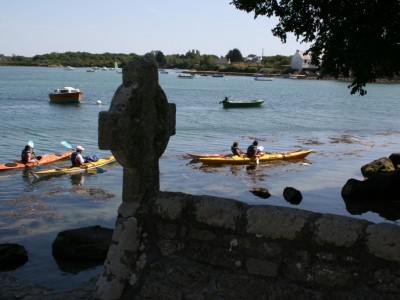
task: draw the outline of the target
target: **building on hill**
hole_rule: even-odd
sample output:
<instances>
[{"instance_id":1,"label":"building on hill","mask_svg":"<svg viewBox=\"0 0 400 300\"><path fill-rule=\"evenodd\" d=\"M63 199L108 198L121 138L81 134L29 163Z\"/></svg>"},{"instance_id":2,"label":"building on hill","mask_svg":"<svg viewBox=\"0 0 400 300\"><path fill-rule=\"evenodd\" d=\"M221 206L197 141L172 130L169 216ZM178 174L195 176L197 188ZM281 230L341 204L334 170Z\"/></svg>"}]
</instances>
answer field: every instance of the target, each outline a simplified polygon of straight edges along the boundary
<instances>
[{"instance_id":1,"label":"building on hill","mask_svg":"<svg viewBox=\"0 0 400 300\"><path fill-rule=\"evenodd\" d=\"M312 64L311 61L311 55L308 53L307 55L305 51L296 50L296 53L292 56L291 63L291 68L300 71L315 71L319 68L318 67Z\"/></svg>"},{"instance_id":2,"label":"building on hill","mask_svg":"<svg viewBox=\"0 0 400 300\"><path fill-rule=\"evenodd\" d=\"M245 62L249 63L253 63L260 64L262 62L262 58L263 57L259 56L253 54L248 55L245 59L244 58Z\"/></svg>"},{"instance_id":3,"label":"building on hill","mask_svg":"<svg viewBox=\"0 0 400 300\"><path fill-rule=\"evenodd\" d=\"M230 64L230 60L225 57L222 57L222 56L216 60L215 63L218 66L223 66L228 65Z\"/></svg>"}]
</instances>

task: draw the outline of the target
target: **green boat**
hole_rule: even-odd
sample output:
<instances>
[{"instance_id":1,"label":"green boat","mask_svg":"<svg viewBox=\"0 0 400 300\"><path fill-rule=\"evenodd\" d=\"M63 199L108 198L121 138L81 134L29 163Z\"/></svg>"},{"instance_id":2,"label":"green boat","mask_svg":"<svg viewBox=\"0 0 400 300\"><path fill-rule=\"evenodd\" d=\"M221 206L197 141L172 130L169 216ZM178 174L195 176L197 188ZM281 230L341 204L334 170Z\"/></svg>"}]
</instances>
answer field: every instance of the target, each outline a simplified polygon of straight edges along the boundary
<instances>
[{"instance_id":1,"label":"green boat","mask_svg":"<svg viewBox=\"0 0 400 300\"><path fill-rule=\"evenodd\" d=\"M263 104L265 100L264 99L250 100L231 100L227 97L226 96L224 100L220 102L220 104L222 103L224 108L246 108L259 107Z\"/></svg>"}]
</instances>

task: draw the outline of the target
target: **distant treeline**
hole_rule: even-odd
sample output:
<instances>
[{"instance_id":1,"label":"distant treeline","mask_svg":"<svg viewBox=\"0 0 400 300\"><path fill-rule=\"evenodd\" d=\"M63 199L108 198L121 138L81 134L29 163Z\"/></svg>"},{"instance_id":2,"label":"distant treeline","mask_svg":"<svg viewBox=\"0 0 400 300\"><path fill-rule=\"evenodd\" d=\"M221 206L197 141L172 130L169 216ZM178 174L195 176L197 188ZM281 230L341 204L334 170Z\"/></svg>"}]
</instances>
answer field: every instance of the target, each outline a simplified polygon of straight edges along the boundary
<instances>
[{"instance_id":1,"label":"distant treeline","mask_svg":"<svg viewBox=\"0 0 400 300\"><path fill-rule=\"evenodd\" d=\"M230 64L224 64L220 62L218 56L214 55L201 55L198 50L192 50L183 55L179 54L165 55L160 51L152 51L151 53L158 64L159 68L193 69L201 71L215 71L255 73L257 72L266 73L285 73L290 72L291 57L278 55L263 57L261 62L255 62L245 61L239 51L239 57L235 51L228 53L227 57L230 61ZM17 55L7 56L0 54L0 65L17 66L44 66L48 67L59 66L86 67L114 67L115 61L121 69L128 61L141 56L133 53L129 54L117 54L111 53L95 54L84 52L68 52L62 53L52 52L52 53L27 57ZM229 57L231 53L235 54Z\"/></svg>"}]
</instances>

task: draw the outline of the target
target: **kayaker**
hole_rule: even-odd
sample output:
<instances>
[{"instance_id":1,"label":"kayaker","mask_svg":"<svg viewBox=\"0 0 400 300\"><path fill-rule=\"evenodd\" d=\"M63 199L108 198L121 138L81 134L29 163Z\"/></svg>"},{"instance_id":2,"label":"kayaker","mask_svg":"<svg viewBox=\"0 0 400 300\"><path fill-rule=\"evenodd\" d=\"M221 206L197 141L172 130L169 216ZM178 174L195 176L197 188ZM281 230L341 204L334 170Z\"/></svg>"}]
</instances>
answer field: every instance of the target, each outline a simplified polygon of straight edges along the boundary
<instances>
[{"instance_id":1,"label":"kayaker","mask_svg":"<svg viewBox=\"0 0 400 300\"><path fill-rule=\"evenodd\" d=\"M255 158L260 155L260 151L258 149L258 142L256 139L247 149L247 153L246 151L247 156L251 158Z\"/></svg>"},{"instance_id":2,"label":"kayaker","mask_svg":"<svg viewBox=\"0 0 400 300\"><path fill-rule=\"evenodd\" d=\"M30 145L26 145L24 149L22 150L21 155L21 161L26 164L27 163L34 163L39 164L38 160L37 159L32 157L32 156L34 153L32 148Z\"/></svg>"},{"instance_id":3,"label":"kayaker","mask_svg":"<svg viewBox=\"0 0 400 300\"><path fill-rule=\"evenodd\" d=\"M236 140L231 147L231 152L232 150L233 155L243 156L244 153L242 151L238 146L239 144Z\"/></svg>"},{"instance_id":4,"label":"kayaker","mask_svg":"<svg viewBox=\"0 0 400 300\"><path fill-rule=\"evenodd\" d=\"M78 145L75 149L75 150L71 155L71 162L73 167L77 167L84 166L86 165L85 161L82 155L82 153L84 150L84 148L82 146Z\"/></svg>"}]
</instances>

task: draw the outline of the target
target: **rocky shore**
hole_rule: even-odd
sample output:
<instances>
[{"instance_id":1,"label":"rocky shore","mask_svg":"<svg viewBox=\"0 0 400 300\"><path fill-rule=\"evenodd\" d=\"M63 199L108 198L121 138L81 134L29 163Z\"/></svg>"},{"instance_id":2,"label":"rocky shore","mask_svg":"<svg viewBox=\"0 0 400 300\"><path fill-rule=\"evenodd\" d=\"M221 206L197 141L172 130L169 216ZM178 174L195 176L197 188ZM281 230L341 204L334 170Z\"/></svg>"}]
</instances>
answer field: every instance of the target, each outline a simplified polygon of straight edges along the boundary
<instances>
[{"instance_id":1,"label":"rocky shore","mask_svg":"<svg viewBox=\"0 0 400 300\"><path fill-rule=\"evenodd\" d=\"M24 300L64 300L69 299L74 300L85 299L93 299L93 291L98 277L95 277L75 288L67 291L56 291L45 287L20 280L12 276L6 274L0 273L0 295L2 300L17 300L15 299Z\"/></svg>"}]
</instances>

